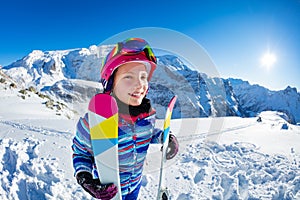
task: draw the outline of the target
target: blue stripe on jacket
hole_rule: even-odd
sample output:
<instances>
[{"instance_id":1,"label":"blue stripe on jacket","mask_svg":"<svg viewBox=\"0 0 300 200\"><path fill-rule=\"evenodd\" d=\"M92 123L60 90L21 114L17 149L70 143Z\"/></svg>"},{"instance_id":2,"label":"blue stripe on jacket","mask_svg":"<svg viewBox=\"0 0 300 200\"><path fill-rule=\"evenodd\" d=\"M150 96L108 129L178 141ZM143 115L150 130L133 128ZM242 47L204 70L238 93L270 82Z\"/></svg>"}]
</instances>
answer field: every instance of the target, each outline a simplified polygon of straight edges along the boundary
<instances>
[{"instance_id":1,"label":"blue stripe on jacket","mask_svg":"<svg viewBox=\"0 0 300 200\"><path fill-rule=\"evenodd\" d=\"M120 116L119 117L119 127L118 132L119 136L118 140L119 162L119 171L122 195L126 195L135 189L139 184L141 180L144 162L146 157L147 152L150 143L160 143L161 139L160 137L162 132L161 130L154 128L155 122L155 113L145 118L137 120L135 123L129 123ZM80 172L85 171L89 172L94 175L94 178L98 178L98 175L94 159L91 143L88 121L88 115L86 114L84 118L80 118L77 124L76 136L74 137L72 146L73 152L73 166L75 170L75 175Z\"/></svg>"}]
</instances>

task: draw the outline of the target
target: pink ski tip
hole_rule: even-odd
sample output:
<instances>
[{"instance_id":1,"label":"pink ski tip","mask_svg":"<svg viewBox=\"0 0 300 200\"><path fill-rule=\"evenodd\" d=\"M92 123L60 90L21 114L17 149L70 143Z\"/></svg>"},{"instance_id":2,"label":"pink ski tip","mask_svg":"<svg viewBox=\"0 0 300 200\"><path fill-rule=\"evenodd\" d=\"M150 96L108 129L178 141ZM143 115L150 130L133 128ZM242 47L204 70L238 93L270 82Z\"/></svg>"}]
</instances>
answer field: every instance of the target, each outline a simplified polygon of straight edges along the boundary
<instances>
[{"instance_id":1,"label":"pink ski tip","mask_svg":"<svg viewBox=\"0 0 300 200\"><path fill-rule=\"evenodd\" d=\"M105 118L108 118L118 113L118 109L116 101L113 97L107 94L98 94L91 98L88 108L90 111L95 113Z\"/></svg>"}]
</instances>

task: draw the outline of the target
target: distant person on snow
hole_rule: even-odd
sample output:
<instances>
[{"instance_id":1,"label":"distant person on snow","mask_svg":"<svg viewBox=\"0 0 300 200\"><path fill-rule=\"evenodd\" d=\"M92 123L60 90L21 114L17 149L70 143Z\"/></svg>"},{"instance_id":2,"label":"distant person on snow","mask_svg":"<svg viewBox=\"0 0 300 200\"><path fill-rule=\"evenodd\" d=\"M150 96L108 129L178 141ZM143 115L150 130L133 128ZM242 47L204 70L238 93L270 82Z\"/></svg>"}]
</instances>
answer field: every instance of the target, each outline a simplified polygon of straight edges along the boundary
<instances>
[{"instance_id":1,"label":"distant person on snow","mask_svg":"<svg viewBox=\"0 0 300 200\"><path fill-rule=\"evenodd\" d=\"M257 122L262 122L262 118L260 116L257 118Z\"/></svg>"},{"instance_id":2,"label":"distant person on snow","mask_svg":"<svg viewBox=\"0 0 300 200\"><path fill-rule=\"evenodd\" d=\"M138 38L131 38L117 44L109 53L103 63L101 74L101 81L104 89L103 93L109 94L115 98L117 102L119 111L118 145L119 157L119 171L121 188L117 188L114 184L102 184L97 172L92 149L87 114L78 120L76 135L73 140L73 165L77 182L92 196L99 199L110 199L114 197L117 192L122 192L122 200L132 200L137 199L141 184L142 171L148 148L150 143L162 143L162 130L154 128L155 122L155 111L151 106L150 100L145 97L149 88L148 84L156 67L156 58L150 46L145 40ZM179 145L175 136L170 133L169 140L169 146L167 154L167 159L171 159L177 154Z\"/></svg>"}]
</instances>

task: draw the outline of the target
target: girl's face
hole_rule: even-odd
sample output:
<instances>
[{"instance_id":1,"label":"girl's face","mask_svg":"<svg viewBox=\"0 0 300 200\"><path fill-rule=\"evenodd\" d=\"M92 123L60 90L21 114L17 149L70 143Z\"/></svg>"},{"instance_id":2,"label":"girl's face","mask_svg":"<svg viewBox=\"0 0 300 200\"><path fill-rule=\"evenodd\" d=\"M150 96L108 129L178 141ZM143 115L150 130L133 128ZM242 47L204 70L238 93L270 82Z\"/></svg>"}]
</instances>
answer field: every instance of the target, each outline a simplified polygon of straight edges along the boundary
<instances>
[{"instance_id":1,"label":"girl's face","mask_svg":"<svg viewBox=\"0 0 300 200\"><path fill-rule=\"evenodd\" d=\"M148 79L147 81L148 75L145 65L144 65L140 63L125 63L125 64L119 67L115 75L114 79L113 92L119 100L126 104L133 106L137 106L140 105L147 92L148 88Z\"/></svg>"}]
</instances>

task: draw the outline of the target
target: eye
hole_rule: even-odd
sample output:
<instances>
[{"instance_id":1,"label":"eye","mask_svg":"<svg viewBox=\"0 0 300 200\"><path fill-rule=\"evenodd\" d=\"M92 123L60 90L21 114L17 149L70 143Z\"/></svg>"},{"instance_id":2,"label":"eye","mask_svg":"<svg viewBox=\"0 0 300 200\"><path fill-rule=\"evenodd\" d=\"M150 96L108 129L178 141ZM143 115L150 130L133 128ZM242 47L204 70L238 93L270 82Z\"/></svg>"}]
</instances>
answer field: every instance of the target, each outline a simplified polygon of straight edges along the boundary
<instances>
[{"instance_id":1,"label":"eye","mask_svg":"<svg viewBox=\"0 0 300 200\"><path fill-rule=\"evenodd\" d=\"M141 74L140 78L142 79L140 80L147 80L148 78L148 74L146 73L142 74Z\"/></svg>"},{"instance_id":2,"label":"eye","mask_svg":"<svg viewBox=\"0 0 300 200\"><path fill-rule=\"evenodd\" d=\"M126 75L125 77L124 75L124 79L130 79L134 78L130 75Z\"/></svg>"},{"instance_id":3,"label":"eye","mask_svg":"<svg viewBox=\"0 0 300 200\"><path fill-rule=\"evenodd\" d=\"M146 80L147 78L147 76L141 76L141 80Z\"/></svg>"}]
</instances>

